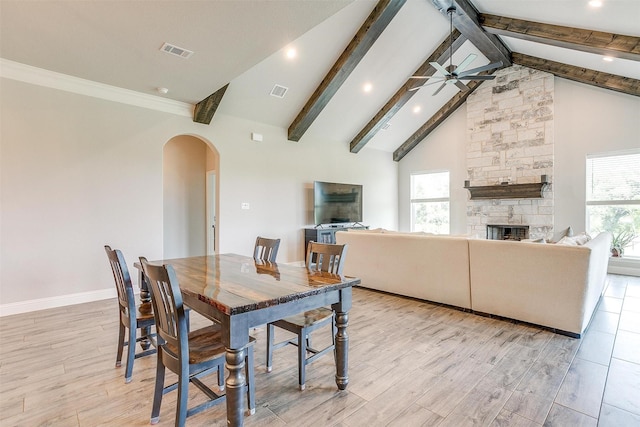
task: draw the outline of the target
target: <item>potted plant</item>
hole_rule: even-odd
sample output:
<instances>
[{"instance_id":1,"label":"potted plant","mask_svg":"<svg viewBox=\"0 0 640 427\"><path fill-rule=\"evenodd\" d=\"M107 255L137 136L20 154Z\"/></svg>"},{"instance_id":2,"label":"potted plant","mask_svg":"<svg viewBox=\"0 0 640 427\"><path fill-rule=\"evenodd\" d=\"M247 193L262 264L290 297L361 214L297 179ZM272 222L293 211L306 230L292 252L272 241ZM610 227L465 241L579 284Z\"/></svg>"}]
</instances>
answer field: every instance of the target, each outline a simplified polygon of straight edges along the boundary
<instances>
[{"instance_id":1,"label":"potted plant","mask_svg":"<svg viewBox=\"0 0 640 427\"><path fill-rule=\"evenodd\" d=\"M634 230L628 229L623 229L614 234L612 239L611 250L612 256L617 257L622 256L624 252L624 248L628 246L637 236Z\"/></svg>"}]
</instances>

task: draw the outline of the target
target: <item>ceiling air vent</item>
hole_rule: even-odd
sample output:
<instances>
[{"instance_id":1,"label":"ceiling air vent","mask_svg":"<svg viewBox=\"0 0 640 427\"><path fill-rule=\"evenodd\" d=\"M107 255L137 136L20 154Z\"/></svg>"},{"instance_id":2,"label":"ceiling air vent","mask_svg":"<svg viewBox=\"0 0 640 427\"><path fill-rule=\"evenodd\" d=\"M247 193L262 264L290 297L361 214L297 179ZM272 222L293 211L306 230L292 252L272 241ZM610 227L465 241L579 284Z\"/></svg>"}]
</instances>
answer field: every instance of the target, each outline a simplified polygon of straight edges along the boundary
<instances>
[{"instance_id":1,"label":"ceiling air vent","mask_svg":"<svg viewBox=\"0 0 640 427\"><path fill-rule=\"evenodd\" d=\"M283 98L288 90L288 88L277 84L276 83L270 93L270 95L278 98Z\"/></svg>"},{"instance_id":2,"label":"ceiling air vent","mask_svg":"<svg viewBox=\"0 0 640 427\"><path fill-rule=\"evenodd\" d=\"M168 43L164 43L161 48L162 51L169 54L181 57L186 59L190 57L194 52Z\"/></svg>"}]
</instances>

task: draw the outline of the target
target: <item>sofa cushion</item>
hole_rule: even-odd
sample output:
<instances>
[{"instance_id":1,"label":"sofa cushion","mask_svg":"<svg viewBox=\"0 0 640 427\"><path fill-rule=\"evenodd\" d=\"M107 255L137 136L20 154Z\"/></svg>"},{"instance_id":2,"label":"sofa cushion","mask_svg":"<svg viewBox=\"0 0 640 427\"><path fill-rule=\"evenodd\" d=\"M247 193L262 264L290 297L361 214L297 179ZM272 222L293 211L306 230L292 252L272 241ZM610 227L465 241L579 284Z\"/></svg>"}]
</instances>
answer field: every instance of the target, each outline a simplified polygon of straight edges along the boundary
<instances>
[{"instance_id":1,"label":"sofa cushion","mask_svg":"<svg viewBox=\"0 0 640 427\"><path fill-rule=\"evenodd\" d=\"M575 236L566 236L561 239L556 244L561 244L575 246L580 246L585 244L591 240L591 238L588 234L583 232Z\"/></svg>"}]
</instances>

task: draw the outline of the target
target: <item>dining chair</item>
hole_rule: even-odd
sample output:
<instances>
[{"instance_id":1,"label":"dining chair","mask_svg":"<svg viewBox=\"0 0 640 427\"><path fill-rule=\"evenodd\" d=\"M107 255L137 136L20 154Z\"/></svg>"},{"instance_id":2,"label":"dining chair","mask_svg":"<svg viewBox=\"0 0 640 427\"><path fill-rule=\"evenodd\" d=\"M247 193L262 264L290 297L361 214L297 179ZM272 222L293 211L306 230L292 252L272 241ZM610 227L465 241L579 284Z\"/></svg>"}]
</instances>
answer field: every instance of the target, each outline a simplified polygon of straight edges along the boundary
<instances>
[{"instance_id":1,"label":"dining chair","mask_svg":"<svg viewBox=\"0 0 640 427\"><path fill-rule=\"evenodd\" d=\"M136 303L129 271L122 252L105 244L105 248L113 274L117 291L119 312L119 333L117 354L115 367L120 367L124 347L127 346L127 351L125 375L125 383L131 383L134 360L155 353L155 334L151 334L151 329L155 322L153 312L140 312L140 305ZM136 353L136 343L145 341L154 346ZM137 336L137 329L141 329L141 335Z\"/></svg>"},{"instance_id":2,"label":"dining chair","mask_svg":"<svg viewBox=\"0 0 640 427\"><path fill-rule=\"evenodd\" d=\"M279 248L280 239L274 239L266 238L258 236L256 239L253 256L254 260L259 260L271 262L276 262L277 253Z\"/></svg>"},{"instance_id":3,"label":"dining chair","mask_svg":"<svg viewBox=\"0 0 640 427\"><path fill-rule=\"evenodd\" d=\"M304 312L297 315L278 320L267 325L267 357L266 366L267 372L272 372L273 351L288 345L298 346L298 362L299 386L300 390L305 390L306 366L328 352L333 350L335 359L335 340L336 330L333 309L322 307ZM347 245L327 244L310 241L307 247L306 262L306 268L311 271L322 271L341 275L347 250ZM331 344L322 349L312 347L310 333L326 325L331 325ZM274 343L275 326L296 334L295 337L278 343Z\"/></svg>"},{"instance_id":4,"label":"dining chair","mask_svg":"<svg viewBox=\"0 0 640 427\"><path fill-rule=\"evenodd\" d=\"M224 388L225 347L222 341L223 328L217 323L194 331L188 332L183 301L175 271L171 265L155 265L148 262L146 258L141 257L140 262L150 287L158 337L158 346L156 376L151 418L151 425L159 422L160 409L163 395L177 388L178 394L175 426L184 426L187 417L200 412L214 405L225 401ZM248 414L255 414L255 391L254 386L253 347L254 339L251 338L245 354L245 373L247 380L247 390ZM206 394L209 399L193 408L188 408L188 390L190 382ZM200 378L217 372L219 391L215 392L201 381ZM165 387L165 367L178 375L178 382Z\"/></svg>"}]
</instances>

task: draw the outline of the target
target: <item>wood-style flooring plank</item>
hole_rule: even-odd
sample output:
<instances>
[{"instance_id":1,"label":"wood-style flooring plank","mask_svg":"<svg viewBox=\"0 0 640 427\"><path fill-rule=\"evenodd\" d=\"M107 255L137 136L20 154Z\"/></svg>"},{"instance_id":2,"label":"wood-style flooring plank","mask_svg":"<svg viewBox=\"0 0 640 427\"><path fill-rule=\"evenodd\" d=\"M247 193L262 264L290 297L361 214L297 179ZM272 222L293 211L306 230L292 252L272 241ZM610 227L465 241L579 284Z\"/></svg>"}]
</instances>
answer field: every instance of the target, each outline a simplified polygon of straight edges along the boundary
<instances>
[{"instance_id":1,"label":"wood-style flooring plank","mask_svg":"<svg viewBox=\"0 0 640 427\"><path fill-rule=\"evenodd\" d=\"M566 407L590 416L594 418L598 418L608 371L607 367L596 363L578 359L571 366L560 388L556 397L555 402Z\"/></svg>"},{"instance_id":2,"label":"wood-style flooring plank","mask_svg":"<svg viewBox=\"0 0 640 427\"><path fill-rule=\"evenodd\" d=\"M583 338L579 349L576 355L576 358L593 362L608 366L611 358L615 338L615 334L606 333L594 330L590 330Z\"/></svg>"},{"instance_id":3,"label":"wood-style flooring plank","mask_svg":"<svg viewBox=\"0 0 640 427\"><path fill-rule=\"evenodd\" d=\"M551 409L544 425L551 427L562 427L566 426L577 427L597 427L597 419L563 406L558 404L554 404Z\"/></svg>"},{"instance_id":4,"label":"wood-style flooring plank","mask_svg":"<svg viewBox=\"0 0 640 427\"><path fill-rule=\"evenodd\" d=\"M608 404L635 414L640 415L640 393L637 392L640 388L640 365L614 358L612 358L610 366L604 393L603 402Z\"/></svg>"},{"instance_id":5,"label":"wood-style flooring plank","mask_svg":"<svg viewBox=\"0 0 640 427\"><path fill-rule=\"evenodd\" d=\"M603 402L597 426L602 427L636 426L640 425L640 416L604 403Z\"/></svg>"},{"instance_id":6,"label":"wood-style flooring plank","mask_svg":"<svg viewBox=\"0 0 640 427\"><path fill-rule=\"evenodd\" d=\"M490 427L541 427L541 425L519 415L509 411L503 409L493 421L490 425Z\"/></svg>"},{"instance_id":7,"label":"wood-style flooring plank","mask_svg":"<svg viewBox=\"0 0 640 427\"><path fill-rule=\"evenodd\" d=\"M480 383L470 391L466 396L443 421L439 426L444 427L483 426L489 425L496 417L500 412L504 405L511 395L512 391L499 387L487 388Z\"/></svg>"}]
</instances>

